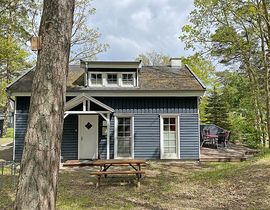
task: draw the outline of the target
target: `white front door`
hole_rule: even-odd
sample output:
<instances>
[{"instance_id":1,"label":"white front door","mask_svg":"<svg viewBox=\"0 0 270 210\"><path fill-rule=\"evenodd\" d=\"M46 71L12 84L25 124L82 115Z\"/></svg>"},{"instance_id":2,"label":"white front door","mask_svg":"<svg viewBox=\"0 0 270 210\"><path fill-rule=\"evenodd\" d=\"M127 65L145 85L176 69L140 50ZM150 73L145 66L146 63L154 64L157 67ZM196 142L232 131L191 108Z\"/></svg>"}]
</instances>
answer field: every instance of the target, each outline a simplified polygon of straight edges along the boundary
<instances>
[{"instance_id":1,"label":"white front door","mask_svg":"<svg viewBox=\"0 0 270 210\"><path fill-rule=\"evenodd\" d=\"M78 138L79 144L79 159L97 159L98 157L98 115L80 115L79 118L79 140Z\"/></svg>"},{"instance_id":2,"label":"white front door","mask_svg":"<svg viewBox=\"0 0 270 210\"><path fill-rule=\"evenodd\" d=\"M161 159L178 159L179 157L178 153L179 149L178 148L179 142L178 138L179 140L178 116L161 116L161 121L160 126L161 124Z\"/></svg>"}]
</instances>

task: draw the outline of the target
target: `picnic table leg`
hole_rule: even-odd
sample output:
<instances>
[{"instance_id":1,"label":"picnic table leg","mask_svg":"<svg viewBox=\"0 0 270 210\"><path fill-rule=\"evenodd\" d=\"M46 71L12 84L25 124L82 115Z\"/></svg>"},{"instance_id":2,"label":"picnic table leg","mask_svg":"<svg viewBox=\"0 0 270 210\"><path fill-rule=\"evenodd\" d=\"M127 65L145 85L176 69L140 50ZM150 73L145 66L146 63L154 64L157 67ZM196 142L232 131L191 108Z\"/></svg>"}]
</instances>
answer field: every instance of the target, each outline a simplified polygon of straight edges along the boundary
<instances>
[{"instance_id":1,"label":"picnic table leg","mask_svg":"<svg viewBox=\"0 0 270 210\"><path fill-rule=\"evenodd\" d=\"M137 186L139 189L140 185L140 176L142 175L138 174L137 175Z\"/></svg>"},{"instance_id":2,"label":"picnic table leg","mask_svg":"<svg viewBox=\"0 0 270 210\"><path fill-rule=\"evenodd\" d=\"M98 175L98 180L96 184L96 188L100 187L101 177L102 176Z\"/></svg>"},{"instance_id":3,"label":"picnic table leg","mask_svg":"<svg viewBox=\"0 0 270 210\"><path fill-rule=\"evenodd\" d=\"M139 163L138 166L139 171L141 171L141 165ZM142 174L139 174L140 178L142 177Z\"/></svg>"}]
</instances>

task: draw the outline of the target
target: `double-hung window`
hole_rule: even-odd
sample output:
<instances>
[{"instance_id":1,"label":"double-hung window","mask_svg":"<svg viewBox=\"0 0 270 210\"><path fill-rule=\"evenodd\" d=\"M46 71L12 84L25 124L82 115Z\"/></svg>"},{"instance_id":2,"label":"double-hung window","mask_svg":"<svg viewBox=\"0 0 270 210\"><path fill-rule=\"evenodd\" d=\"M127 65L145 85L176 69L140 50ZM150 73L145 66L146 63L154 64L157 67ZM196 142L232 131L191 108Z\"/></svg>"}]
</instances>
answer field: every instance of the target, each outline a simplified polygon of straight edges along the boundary
<instances>
[{"instance_id":1,"label":"double-hung window","mask_svg":"<svg viewBox=\"0 0 270 210\"><path fill-rule=\"evenodd\" d=\"M91 85L102 85L102 74L100 73L91 73L91 79L90 77Z\"/></svg>"},{"instance_id":2,"label":"double-hung window","mask_svg":"<svg viewBox=\"0 0 270 210\"><path fill-rule=\"evenodd\" d=\"M118 80L117 73L108 73L107 76L107 84L110 85L117 85L118 84Z\"/></svg>"},{"instance_id":3,"label":"double-hung window","mask_svg":"<svg viewBox=\"0 0 270 210\"><path fill-rule=\"evenodd\" d=\"M134 86L134 74L130 73L125 73L123 74L122 75L122 84L125 86Z\"/></svg>"},{"instance_id":4,"label":"double-hung window","mask_svg":"<svg viewBox=\"0 0 270 210\"><path fill-rule=\"evenodd\" d=\"M133 122L132 117L117 117L116 120L116 149L115 154L116 158L132 158L133 156L133 128L132 130Z\"/></svg>"}]
</instances>

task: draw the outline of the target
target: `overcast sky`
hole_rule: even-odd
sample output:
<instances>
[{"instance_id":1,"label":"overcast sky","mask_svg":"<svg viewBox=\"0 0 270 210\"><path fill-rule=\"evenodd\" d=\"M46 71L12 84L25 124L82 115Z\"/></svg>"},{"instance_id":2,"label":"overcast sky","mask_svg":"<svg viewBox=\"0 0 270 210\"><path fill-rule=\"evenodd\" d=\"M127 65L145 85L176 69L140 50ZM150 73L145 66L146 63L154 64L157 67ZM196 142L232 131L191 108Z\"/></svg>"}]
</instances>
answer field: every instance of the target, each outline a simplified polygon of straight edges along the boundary
<instances>
[{"instance_id":1,"label":"overcast sky","mask_svg":"<svg viewBox=\"0 0 270 210\"><path fill-rule=\"evenodd\" d=\"M102 35L101 42L109 43L110 47L107 52L98 55L98 60L134 60L138 54L148 52L154 50L173 57L183 56L188 54L188 52L184 51L184 46L178 38L181 31L182 26L187 23L187 19L190 12L193 8L193 0L93 0L93 7L96 8L96 14L90 17L90 22L91 26L98 28Z\"/></svg>"}]
</instances>

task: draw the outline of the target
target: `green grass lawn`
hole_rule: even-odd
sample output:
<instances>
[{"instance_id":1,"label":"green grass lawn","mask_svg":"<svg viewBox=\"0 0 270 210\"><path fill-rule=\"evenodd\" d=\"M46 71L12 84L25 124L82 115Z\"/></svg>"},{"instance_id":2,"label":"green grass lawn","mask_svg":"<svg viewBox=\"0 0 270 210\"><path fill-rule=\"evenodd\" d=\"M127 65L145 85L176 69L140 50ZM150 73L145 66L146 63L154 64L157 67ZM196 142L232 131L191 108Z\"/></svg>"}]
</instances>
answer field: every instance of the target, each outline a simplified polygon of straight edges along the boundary
<instances>
[{"instance_id":1,"label":"green grass lawn","mask_svg":"<svg viewBox=\"0 0 270 210\"><path fill-rule=\"evenodd\" d=\"M3 145L8 144L13 142L13 138L0 138L0 145Z\"/></svg>"},{"instance_id":2,"label":"green grass lawn","mask_svg":"<svg viewBox=\"0 0 270 210\"><path fill-rule=\"evenodd\" d=\"M7 131L6 136L5 136L2 138L0 138L0 145L2 145L7 144L13 142L13 128L8 128Z\"/></svg>"},{"instance_id":3,"label":"green grass lawn","mask_svg":"<svg viewBox=\"0 0 270 210\"><path fill-rule=\"evenodd\" d=\"M95 189L96 178L89 176L89 169L84 168L78 169L69 169L61 170L60 174L57 209L126 209L216 209L270 209L270 154L269 152L248 161L236 163L203 163L199 164L194 162L160 162L152 161L145 167L146 175L142 180L140 188L136 188L132 176L128 178L124 177L107 178L107 180L102 180L100 188ZM14 196L14 189L12 189L12 179L6 170L5 182L0 191L0 209L10 209Z\"/></svg>"}]
</instances>

